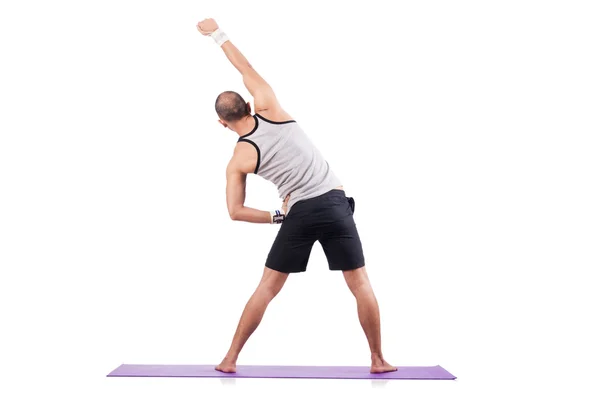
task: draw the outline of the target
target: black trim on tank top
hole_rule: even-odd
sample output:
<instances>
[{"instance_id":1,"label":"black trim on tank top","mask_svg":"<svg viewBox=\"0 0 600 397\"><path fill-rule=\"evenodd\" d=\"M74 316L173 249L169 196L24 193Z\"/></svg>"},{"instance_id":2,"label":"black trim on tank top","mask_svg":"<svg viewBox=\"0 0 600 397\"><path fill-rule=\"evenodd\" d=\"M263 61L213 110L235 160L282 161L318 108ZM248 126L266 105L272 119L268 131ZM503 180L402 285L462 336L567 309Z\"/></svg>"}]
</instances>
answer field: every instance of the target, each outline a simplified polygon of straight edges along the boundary
<instances>
[{"instance_id":1,"label":"black trim on tank top","mask_svg":"<svg viewBox=\"0 0 600 397\"><path fill-rule=\"evenodd\" d=\"M248 139L242 137L237 141L240 142L246 142L252 145L253 145L257 152L257 163L254 172L254 174L257 174L258 171L260 166L261 158L261 153L259 148L256 143Z\"/></svg>"},{"instance_id":2,"label":"black trim on tank top","mask_svg":"<svg viewBox=\"0 0 600 397\"><path fill-rule=\"evenodd\" d=\"M257 113L256 112L256 116L262 120L269 123L274 124L282 124L293 123L297 122L295 120L281 121L273 121L266 118Z\"/></svg>"},{"instance_id":3,"label":"black trim on tank top","mask_svg":"<svg viewBox=\"0 0 600 397\"><path fill-rule=\"evenodd\" d=\"M248 133L240 137L240 139L246 138L247 137L253 134L257 129L259 124L257 119L256 116L253 116L253 117L255 121L255 125L253 129Z\"/></svg>"}]
</instances>

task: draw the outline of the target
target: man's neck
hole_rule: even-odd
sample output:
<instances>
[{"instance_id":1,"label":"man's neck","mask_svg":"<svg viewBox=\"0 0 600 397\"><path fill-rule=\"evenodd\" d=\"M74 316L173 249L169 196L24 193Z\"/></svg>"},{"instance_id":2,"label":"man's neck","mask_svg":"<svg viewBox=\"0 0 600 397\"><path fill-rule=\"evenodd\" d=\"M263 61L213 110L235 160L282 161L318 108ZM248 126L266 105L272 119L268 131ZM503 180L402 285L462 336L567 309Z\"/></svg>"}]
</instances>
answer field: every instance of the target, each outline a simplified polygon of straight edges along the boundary
<instances>
[{"instance_id":1,"label":"man's neck","mask_svg":"<svg viewBox=\"0 0 600 397\"><path fill-rule=\"evenodd\" d=\"M233 129L240 137L245 135L249 133L254 129L256 125L256 121L254 117L250 115L239 121L238 121Z\"/></svg>"}]
</instances>

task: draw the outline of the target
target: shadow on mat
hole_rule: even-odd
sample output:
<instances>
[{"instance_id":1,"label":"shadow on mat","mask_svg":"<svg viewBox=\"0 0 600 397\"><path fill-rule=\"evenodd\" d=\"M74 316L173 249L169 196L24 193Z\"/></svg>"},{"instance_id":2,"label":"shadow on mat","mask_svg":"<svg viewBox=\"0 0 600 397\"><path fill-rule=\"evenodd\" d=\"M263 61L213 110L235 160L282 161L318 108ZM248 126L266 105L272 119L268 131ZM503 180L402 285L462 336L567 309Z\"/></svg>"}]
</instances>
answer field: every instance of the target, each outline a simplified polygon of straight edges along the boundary
<instances>
[{"instance_id":1,"label":"shadow on mat","mask_svg":"<svg viewBox=\"0 0 600 397\"><path fill-rule=\"evenodd\" d=\"M384 388L387 384L390 381L388 380L371 380L371 384L372 388Z\"/></svg>"},{"instance_id":2,"label":"shadow on mat","mask_svg":"<svg viewBox=\"0 0 600 397\"><path fill-rule=\"evenodd\" d=\"M220 379L220 383L224 386L235 386L236 384L236 379L234 378L218 378Z\"/></svg>"}]
</instances>

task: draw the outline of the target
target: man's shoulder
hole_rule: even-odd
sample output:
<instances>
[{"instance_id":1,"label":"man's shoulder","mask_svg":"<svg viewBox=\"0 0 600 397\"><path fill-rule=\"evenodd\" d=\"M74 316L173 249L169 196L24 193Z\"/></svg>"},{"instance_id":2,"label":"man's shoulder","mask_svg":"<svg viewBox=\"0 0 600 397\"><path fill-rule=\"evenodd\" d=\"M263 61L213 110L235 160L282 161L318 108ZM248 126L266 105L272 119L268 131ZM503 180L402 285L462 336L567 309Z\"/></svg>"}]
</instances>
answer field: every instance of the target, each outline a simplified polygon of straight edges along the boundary
<instances>
[{"instance_id":1,"label":"man's shoulder","mask_svg":"<svg viewBox=\"0 0 600 397\"><path fill-rule=\"evenodd\" d=\"M250 173L254 171L256 164L258 155L255 147L247 141L243 140L239 140L236 144L233 151L232 155L227 167L230 171L237 170L247 173Z\"/></svg>"},{"instance_id":2,"label":"man's shoulder","mask_svg":"<svg viewBox=\"0 0 600 397\"><path fill-rule=\"evenodd\" d=\"M266 109L260 110L254 114L261 120L271 124L281 124L294 123L297 121L293 117L282 109Z\"/></svg>"}]
</instances>

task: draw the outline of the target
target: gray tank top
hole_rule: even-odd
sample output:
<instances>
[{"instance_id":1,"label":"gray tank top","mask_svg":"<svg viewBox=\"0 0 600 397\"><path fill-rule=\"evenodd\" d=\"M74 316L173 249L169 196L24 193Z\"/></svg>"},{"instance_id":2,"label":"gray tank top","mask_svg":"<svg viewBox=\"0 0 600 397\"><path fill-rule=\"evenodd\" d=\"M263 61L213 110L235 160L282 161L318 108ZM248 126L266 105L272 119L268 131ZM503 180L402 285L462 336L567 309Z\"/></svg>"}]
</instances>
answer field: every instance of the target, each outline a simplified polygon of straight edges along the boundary
<instances>
[{"instance_id":1,"label":"gray tank top","mask_svg":"<svg viewBox=\"0 0 600 397\"><path fill-rule=\"evenodd\" d=\"M328 163L303 130L295 120L280 122L271 121L256 113L253 117L256 123L255 128L249 133L239 138L238 142L247 142L256 148L258 155L257 165L254 173L271 182L277 187L279 195L282 201L289 193L288 211L299 201L319 196L341 185L341 182L331 169Z\"/></svg>"}]
</instances>

